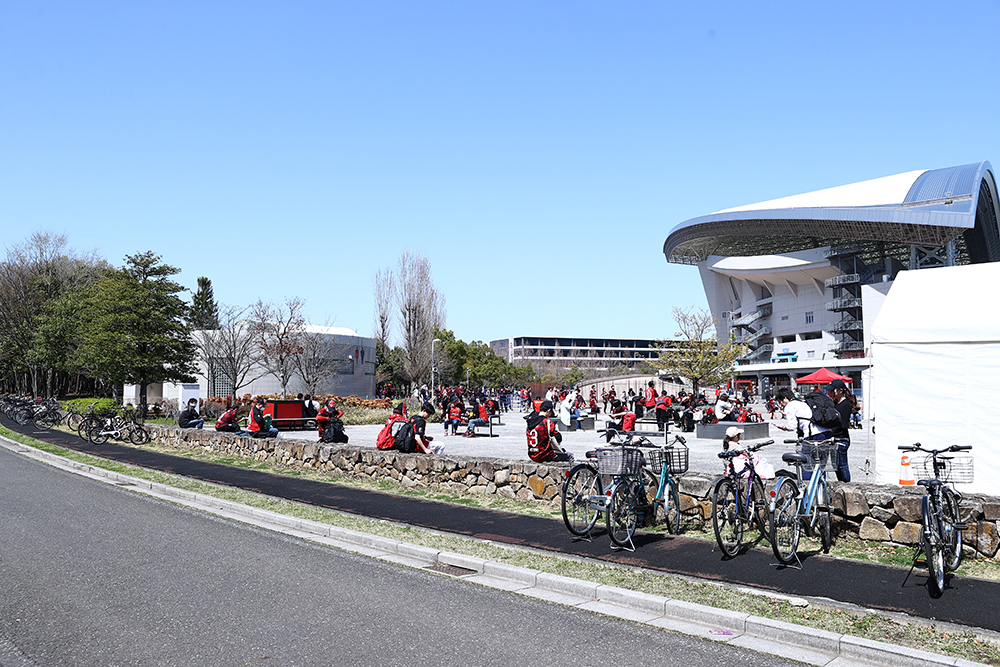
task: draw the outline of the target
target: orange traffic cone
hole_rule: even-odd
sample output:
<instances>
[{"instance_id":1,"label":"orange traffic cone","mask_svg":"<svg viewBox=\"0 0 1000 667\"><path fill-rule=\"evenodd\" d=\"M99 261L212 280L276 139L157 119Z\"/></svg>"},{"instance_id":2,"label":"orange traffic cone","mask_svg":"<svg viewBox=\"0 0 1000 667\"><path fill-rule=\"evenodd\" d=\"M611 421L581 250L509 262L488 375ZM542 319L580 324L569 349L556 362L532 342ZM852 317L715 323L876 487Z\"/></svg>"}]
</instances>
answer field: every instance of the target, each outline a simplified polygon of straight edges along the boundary
<instances>
[{"instance_id":1,"label":"orange traffic cone","mask_svg":"<svg viewBox=\"0 0 1000 667\"><path fill-rule=\"evenodd\" d=\"M915 485L915 481L911 467L909 456L903 455L901 459L900 476L899 484L904 486Z\"/></svg>"}]
</instances>

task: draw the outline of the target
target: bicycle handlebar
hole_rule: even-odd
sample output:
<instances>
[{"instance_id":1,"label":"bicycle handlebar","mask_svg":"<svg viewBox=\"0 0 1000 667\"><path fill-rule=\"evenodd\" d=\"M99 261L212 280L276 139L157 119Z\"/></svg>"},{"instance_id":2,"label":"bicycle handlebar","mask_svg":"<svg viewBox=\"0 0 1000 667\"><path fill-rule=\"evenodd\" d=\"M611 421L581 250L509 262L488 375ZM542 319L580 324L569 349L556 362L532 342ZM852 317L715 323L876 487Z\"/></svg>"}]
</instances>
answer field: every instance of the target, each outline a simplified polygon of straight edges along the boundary
<instances>
[{"instance_id":1,"label":"bicycle handlebar","mask_svg":"<svg viewBox=\"0 0 1000 667\"><path fill-rule=\"evenodd\" d=\"M937 450L924 448L919 442L912 445L902 445L898 446L898 450L909 451L922 451L928 453L939 454L945 452L971 451L972 445L952 445L946 448Z\"/></svg>"}]
</instances>

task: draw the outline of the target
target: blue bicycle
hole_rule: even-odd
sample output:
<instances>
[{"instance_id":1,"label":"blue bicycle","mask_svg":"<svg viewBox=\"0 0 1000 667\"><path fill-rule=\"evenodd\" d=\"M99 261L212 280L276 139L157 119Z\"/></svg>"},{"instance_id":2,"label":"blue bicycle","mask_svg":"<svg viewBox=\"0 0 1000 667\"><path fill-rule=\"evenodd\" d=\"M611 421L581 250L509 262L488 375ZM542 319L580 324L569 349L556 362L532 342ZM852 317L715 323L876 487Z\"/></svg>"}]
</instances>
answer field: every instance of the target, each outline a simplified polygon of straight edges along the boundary
<instances>
[{"instance_id":1,"label":"blue bicycle","mask_svg":"<svg viewBox=\"0 0 1000 667\"><path fill-rule=\"evenodd\" d=\"M796 466L798 474L794 477L787 471L777 471L778 480L771 494L771 543L773 552L778 561L784 565L801 564L797 554L801 529L805 528L807 532L818 532L824 553L828 553L832 544L832 520L829 491L825 477L826 472L836 472L838 464L838 443L833 439L818 441L796 439L783 442L797 445L797 452L783 454L782 461Z\"/></svg>"}]
</instances>

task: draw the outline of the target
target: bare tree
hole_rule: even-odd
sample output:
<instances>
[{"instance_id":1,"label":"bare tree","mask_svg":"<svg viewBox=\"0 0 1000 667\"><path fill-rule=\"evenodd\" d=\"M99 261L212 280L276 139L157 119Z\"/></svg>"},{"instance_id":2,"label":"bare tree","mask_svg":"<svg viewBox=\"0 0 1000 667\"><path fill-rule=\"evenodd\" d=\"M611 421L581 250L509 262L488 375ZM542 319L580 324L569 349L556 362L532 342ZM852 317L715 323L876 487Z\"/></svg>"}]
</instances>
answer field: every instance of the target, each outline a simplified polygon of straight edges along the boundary
<instances>
[{"instance_id":1,"label":"bare tree","mask_svg":"<svg viewBox=\"0 0 1000 667\"><path fill-rule=\"evenodd\" d=\"M418 382L429 374L431 360L431 345L434 329L444 329L446 316L443 298L434 287L429 263L426 257L405 252L399 258L396 277L396 301L401 332L404 370L412 383Z\"/></svg>"},{"instance_id":2,"label":"bare tree","mask_svg":"<svg viewBox=\"0 0 1000 667\"><path fill-rule=\"evenodd\" d=\"M394 277L391 269L386 268L377 272L373 279L375 308L374 319L374 338L384 346L388 348L392 321L392 310L395 297L395 286Z\"/></svg>"},{"instance_id":3,"label":"bare tree","mask_svg":"<svg viewBox=\"0 0 1000 667\"><path fill-rule=\"evenodd\" d=\"M294 364L306 392L314 396L321 392L320 385L336 372L339 366L346 357L350 345L335 342L334 337L322 331L312 331L304 330L301 336L301 342L302 352L294 357ZM329 321L325 327L330 326Z\"/></svg>"},{"instance_id":4,"label":"bare tree","mask_svg":"<svg viewBox=\"0 0 1000 667\"><path fill-rule=\"evenodd\" d=\"M206 377L211 388L216 377L223 377L228 381L233 397L237 396L240 389L262 376L266 371L259 363L260 354L256 326L248 319L249 307L222 306L218 312L219 329L195 331L195 341L200 359L206 367Z\"/></svg>"},{"instance_id":5,"label":"bare tree","mask_svg":"<svg viewBox=\"0 0 1000 667\"><path fill-rule=\"evenodd\" d=\"M251 318L260 355L259 362L266 370L279 379L282 395L287 395L287 388L295 368L295 357L303 353L302 337L305 329L305 322L302 313L304 301L297 297L287 299L284 305L277 305L259 300L251 308Z\"/></svg>"}]
</instances>

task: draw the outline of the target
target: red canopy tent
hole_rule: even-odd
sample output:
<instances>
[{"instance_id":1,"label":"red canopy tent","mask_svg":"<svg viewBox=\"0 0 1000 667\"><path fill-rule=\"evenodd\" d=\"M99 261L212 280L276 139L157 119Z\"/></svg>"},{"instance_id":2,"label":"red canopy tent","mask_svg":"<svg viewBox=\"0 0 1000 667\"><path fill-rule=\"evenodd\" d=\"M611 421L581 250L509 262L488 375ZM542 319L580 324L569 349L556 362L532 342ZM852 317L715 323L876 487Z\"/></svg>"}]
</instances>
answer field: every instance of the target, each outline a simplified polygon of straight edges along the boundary
<instances>
[{"instance_id":1,"label":"red canopy tent","mask_svg":"<svg viewBox=\"0 0 1000 667\"><path fill-rule=\"evenodd\" d=\"M852 382L851 378L840 375L825 368L821 368L811 374L802 377L795 380L796 384L828 384L834 380L838 379L848 383Z\"/></svg>"}]
</instances>

